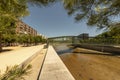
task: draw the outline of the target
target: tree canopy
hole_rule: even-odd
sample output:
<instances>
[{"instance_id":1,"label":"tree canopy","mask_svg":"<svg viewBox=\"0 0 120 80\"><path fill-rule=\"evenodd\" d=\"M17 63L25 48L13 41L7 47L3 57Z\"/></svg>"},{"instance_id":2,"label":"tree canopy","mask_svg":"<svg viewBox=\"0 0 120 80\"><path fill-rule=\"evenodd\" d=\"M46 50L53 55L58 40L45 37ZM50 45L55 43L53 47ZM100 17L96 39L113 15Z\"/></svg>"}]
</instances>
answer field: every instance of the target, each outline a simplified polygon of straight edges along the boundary
<instances>
[{"instance_id":1,"label":"tree canopy","mask_svg":"<svg viewBox=\"0 0 120 80\"><path fill-rule=\"evenodd\" d=\"M29 4L43 6L47 6L52 3L54 3L58 1L62 1L66 10L67 10L69 15L75 15L75 17L76 21L80 21L84 19L87 19L87 24L91 26L99 26L97 27L102 28L106 27L108 28L115 22L112 19L112 17L117 16L119 16L120 12L120 1L118 0L1 0L0 3L0 23L1 21L0 26L0 30L4 28L6 27L4 26L6 26L10 27L9 26L13 25L14 21L15 23L14 19L23 17L27 15L28 15L29 12L27 7L28 7L27 3ZM6 21L11 23L4 24L6 23Z\"/></svg>"},{"instance_id":2,"label":"tree canopy","mask_svg":"<svg viewBox=\"0 0 120 80\"><path fill-rule=\"evenodd\" d=\"M27 4L26 0L0 0L0 31L4 32L9 29L15 27L15 23L18 19L27 15L29 14L27 13L29 13L27 8Z\"/></svg>"},{"instance_id":3,"label":"tree canopy","mask_svg":"<svg viewBox=\"0 0 120 80\"><path fill-rule=\"evenodd\" d=\"M51 4L56 2L57 1L59 0L27 0L28 3L33 5L42 6L47 6Z\"/></svg>"},{"instance_id":4,"label":"tree canopy","mask_svg":"<svg viewBox=\"0 0 120 80\"><path fill-rule=\"evenodd\" d=\"M7 34L5 33L9 34L11 32L15 32L16 23L18 19L27 15L28 15L29 11L28 13L27 5L27 1L25 0L0 0L0 50L1 52L2 48L1 44L2 34Z\"/></svg>"},{"instance_id":5,"label":"tree canopy","mask_svg":"<svg viewBox=\"0 0 120 80\"><path fill-rule=\"evenodd\" d=\"M103 33L98 35L97 37L110 38L120 38L120 23L116 23L118 24L111 25L113 26L107 31Z\"/></svg>"},{"instance_id":6,"label":"tree canopy","mask_svg":"<svg viewBox=\"0 0 120 80\"><path fill-rule=\"evenodd\" d=\"M90 26L97 26L99 28L110 28L113 23L115 23L115 20L114 22L113 17L118 16L119 18L120 10L120 1L118 0L27 0L27 2L33 4L33 5L46 6L50 4L58 1L62 1L65 9L66 9L69 15L75 15L75 19L76 21L80 21L84 19L88 20L87 21L87 24Z\"/></svg>"},{"instance_id":7,"label":"tree canopy","mask_svg":"<svg viewBox=\"0 0 120 80\"><path fill-rule=\"evenodd\" d=\"M112 17L117 16L119 16L120 12L120 0L63 0L64 2L64 6L66 10L67 10L69 15L73 14L77 16L75 16L76 21L79 21L83 19L87 19L87 24L91 26L98 26L100 28L104 28L104 27L108 28L115 22L112 19Z\"/></svg>"}]
</instances>

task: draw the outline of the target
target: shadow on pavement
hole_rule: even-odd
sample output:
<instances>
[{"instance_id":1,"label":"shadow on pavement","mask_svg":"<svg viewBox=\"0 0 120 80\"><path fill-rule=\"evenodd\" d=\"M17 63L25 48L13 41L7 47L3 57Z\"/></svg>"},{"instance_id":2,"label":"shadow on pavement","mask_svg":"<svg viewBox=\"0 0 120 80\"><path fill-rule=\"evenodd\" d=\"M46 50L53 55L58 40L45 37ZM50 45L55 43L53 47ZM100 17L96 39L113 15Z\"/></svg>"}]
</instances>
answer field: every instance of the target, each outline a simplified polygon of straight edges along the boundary
<instances>
[{"instance_id":1,"label":"shadow on pavement","mask_svg":"<svg viewBox=\"0 0 120 80\"><path fill-rule=\"evenodd\" d=\"M4 52L11 51L14 49L4 49L0 52Z\"/></svg>"}]
</instances>

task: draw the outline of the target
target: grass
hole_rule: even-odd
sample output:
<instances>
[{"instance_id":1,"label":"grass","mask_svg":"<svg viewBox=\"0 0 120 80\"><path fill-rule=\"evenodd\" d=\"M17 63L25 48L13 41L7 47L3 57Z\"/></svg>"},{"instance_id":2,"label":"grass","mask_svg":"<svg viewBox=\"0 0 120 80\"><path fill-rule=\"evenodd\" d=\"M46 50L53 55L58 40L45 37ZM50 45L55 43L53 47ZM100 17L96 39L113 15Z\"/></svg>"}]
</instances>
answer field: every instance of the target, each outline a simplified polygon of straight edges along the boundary
<instances>
[{"instance_id":1,"label":"grass","mask_svg":"<svg viewBox=\"0 0 120 80\"><path fill-rule=\"evenodd\" d=\"M0 75L0 80L25 80L24 77L25 76L29 74L30 74L32 66L31 65L25 66L19 67L21 66L16 65L12 67L7 67L5 73Z\"/></svg>"}]
</instances>

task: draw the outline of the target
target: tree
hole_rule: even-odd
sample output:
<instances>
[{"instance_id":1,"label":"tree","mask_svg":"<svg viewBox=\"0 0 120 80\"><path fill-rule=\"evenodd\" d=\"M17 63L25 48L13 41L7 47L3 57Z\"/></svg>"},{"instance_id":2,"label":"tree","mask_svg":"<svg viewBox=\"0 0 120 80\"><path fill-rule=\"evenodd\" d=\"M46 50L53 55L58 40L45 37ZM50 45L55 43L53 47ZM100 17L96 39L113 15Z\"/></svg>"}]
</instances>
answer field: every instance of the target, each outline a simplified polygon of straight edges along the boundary
<instances>
[{"instance_id":1,"label":"tree","mask_svg":"<svg viewBox=\"0 0 120 80\"><path fill-rule=\"evenodd\" d=\"M35 35L34 40L35 45L41 42L42 42L42 37L40 36L36 36Z\"/></svg>"},{"instance_id":2,"label":"tree","mask_svg":"<svg viewBox=\"0 0 120 80\"><path fill-rule=\"evenodd\" d=\"M78 21L85 19L87 19L87 24L91 26L98 26L100 28L109 28L114 21L112 19L113 16L119 16L120 12L120 0L63 0L65 9L67 10L69 15L73 14L77 16L74 18Z\"/></svg>"},{"instance_id":3,"label":"tree","mask_svg":"<svg viewBox=\"0 0 120 80\"><path fill-rule=\"evenodd\" d=\"M47 6L60 0L27 0L28 3L32 5L43 6Z\"/></svg>"},{"instance_id":4,"label":"tree","mask_svg":"<svg viewBox=\"0 0 120 80\"><path fill-rule=\"evenodd\" d=\"M111 26L108 31L105 32L96 36L95 39L97 39L100 43L103 39L105 43L113 44L117 43L115 44L119 44L120 42L120 23L116 23L112 25Z\"/></svg>"},{"instance_id":5,"label":"tree","mask_svg":"<svg viewBox=\"0 0 120 80\"><path fill-rule=\"evenodd\" d=\"M16 25L16 23L18 19L27 15L28 15L27 4L26 0L0 0L0 53L2 49L1 41L2 37L2 35L5 31L6 32L7 29L14 28Z\"/></svg>"},{"instance_id":6,"label":"tree","mask_svg":"<svg viewBox=\"0 0 120 80\"><path fill-rule=\"evenodd\" d=\"M76 21L80 21L84 19L88 20L87 21L87 24L90 26L96 26L101 29L102 28L110 28L113 23L115 22L112 18L116 16L119 16L120 12L120 0L28 0L28 3L30 3L34 5L46 6L52 3L54 3L58 1L63 1L64 7L68 12L69 15L75 15L75 19Z\"/></svg>"}]
</instances>

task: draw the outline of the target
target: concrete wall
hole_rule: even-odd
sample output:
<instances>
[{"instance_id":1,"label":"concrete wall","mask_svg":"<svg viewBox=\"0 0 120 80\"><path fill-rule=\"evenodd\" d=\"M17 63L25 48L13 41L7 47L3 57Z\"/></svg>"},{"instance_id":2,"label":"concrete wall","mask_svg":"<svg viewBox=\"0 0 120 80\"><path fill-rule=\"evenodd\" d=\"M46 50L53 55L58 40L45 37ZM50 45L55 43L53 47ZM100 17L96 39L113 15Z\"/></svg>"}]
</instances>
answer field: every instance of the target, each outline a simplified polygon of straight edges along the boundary
<instances>
[{"instance_id":1,"label":"concrete wall","mask_svg":"<svg viewBox=\"0 0 120 80\"><path fill-rule=\"evenodd\" d=\"M65 65L59 57L52 46L49 46L46 56L42 69L39 79L40 80L75 80L71 74L68 70Z\"/></svg>"},{"instance_id":2,"label":"concrete wall","mask_svg":"<svg viewBox=\"0 0 120 80\"><path fill-rule=\"evenodd\" d=\"M120 54L120 48L114 47L115 46L111 46L107 45L109 46L105 45L100 45L86 44L76 44L73 46L84 48L95 50L104 52L108 52L112 54Z\"/></svg>"}]
</instances>

